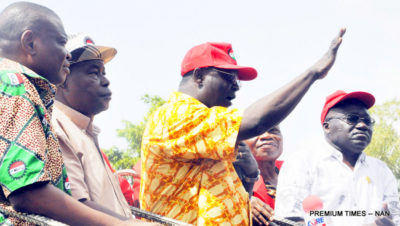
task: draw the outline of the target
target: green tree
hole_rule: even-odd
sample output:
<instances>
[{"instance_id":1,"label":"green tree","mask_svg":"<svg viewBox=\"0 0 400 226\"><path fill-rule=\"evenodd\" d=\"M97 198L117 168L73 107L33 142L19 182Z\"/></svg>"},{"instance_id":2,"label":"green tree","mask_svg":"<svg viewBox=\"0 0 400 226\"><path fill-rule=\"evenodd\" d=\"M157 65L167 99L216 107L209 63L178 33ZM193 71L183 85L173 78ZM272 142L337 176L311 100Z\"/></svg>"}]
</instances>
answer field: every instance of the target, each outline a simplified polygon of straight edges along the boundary
<instances>
[{"instance_id":1,"label":"green tree","mask_svg":"<svg viewBox=\"0 0 400 226\"><path fill-rule=\"evenodd\" d=\"M111 164L116 170L125 169L131 169L136 162L137 162L138 158L132 155L125 150L123 150L115 146L114 146L109 149L102 150L104 151L104 152L107 156Z\"/></svg>"},{"instance_id":2,"label":"green tree","mask_svg":"<svg viewBox=\"0 0 400 226\"><path fill-rule=\"evenodd\" d=\"M365 151L369 155L377 158L385 162L392 171L396 178L400 181L400 129L400 100L395 99L384 103L383 104L374 106L370 111L371 115L376 121L374 128L373 138L370 144Z\"/></svg>"},{"instance_id":3,"label":"green tree","mask_svg":"<svg viewBox=\"0 0 400 226\"><path fill-rule=\"evenodd\" d=\"M105 151L105 153L108 157L111 163L115 169L125 169L132 168L135 163L137 162L140 157L140 149L142 140L142 136L149 117L156 109L165 103L165 100L160 97L161 96L155 95L154 96L146 94L140 99L145 103L151 106L142 121L136 124L126 120L123 121L125 127L121 129L117 129L117 133L119 137L125 138L128 142L128 147L125 151L115 146Z\"/></svg>"}]
</instances>

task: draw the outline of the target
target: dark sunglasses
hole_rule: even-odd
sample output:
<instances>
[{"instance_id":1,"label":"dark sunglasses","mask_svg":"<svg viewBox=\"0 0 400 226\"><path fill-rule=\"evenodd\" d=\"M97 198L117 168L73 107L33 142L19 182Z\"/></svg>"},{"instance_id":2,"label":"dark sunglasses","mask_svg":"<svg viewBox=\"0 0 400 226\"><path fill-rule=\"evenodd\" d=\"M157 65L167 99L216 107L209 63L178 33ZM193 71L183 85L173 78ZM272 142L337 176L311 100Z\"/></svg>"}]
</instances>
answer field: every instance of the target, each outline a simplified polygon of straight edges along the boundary
<instances>
[{"instance_id":1,"label":"dark sunglasses","mask_svg":"<svg viewBox=\"0 0 400 226\"><path fill-rule=\"evenodd\" d=\"M241 87L241 83L239 79L238 80L238 75L233 73L231 73L214 68L212 69L220 73L221 77L232 84L235 85L240 88Z\"/></svg>"},{"instance_id":2,"label":"dark sunglasses","mask_svg":"<svg viewBox=\"0 0 400 226\"><path fill-rule=\"evenodd\" d=\"M327 120L328 121L332 119L338 119L343 121L350 125L355 125L362 121L365 124L370 127L374 126L375 122L376 121L372 118L368 117L361 117L358 115L353 114L349 114L341 117L332 117Z\"/></svg>"}]
</instances>

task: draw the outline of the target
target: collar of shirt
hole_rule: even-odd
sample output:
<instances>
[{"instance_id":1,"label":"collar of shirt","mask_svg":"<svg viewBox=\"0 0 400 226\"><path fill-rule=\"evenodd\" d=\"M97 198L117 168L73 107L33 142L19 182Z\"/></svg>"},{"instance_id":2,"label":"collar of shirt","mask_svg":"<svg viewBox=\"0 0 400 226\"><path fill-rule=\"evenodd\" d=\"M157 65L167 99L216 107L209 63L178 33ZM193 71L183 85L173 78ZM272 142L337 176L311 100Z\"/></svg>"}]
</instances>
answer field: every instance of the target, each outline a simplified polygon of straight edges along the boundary
<instances>
[{"instance_id":1,"label":"collar of shirt","mask_svg":"<svg viewBox=\"0 0 400 226\"><path fill-rule=\"evenodd\" d=\"M184 102L186 104L202 105L203 106L208 108L208 107L198 100L193 97L190 96L181 92L176 91L171 94L169 100L168 98L168 103L175 102Z\"/></svg>"},{"instance_id":2,"label":"collar of shirt","mask_svg":"<svg viewBox=\"0 0 400 226\"><path fill-rule=\"evenodd\" d=\"M6 58L0 58L0 66L2 70L10 70L10 72L20 73L25 75L33 84L36 88L40 96L40 97L44 104L47 110L51 110L50 109L54 102L54 99L56 91L56 86L48 81L47 79L39 75L30 69L17 62L11 60ZM21 68L18 70L14 69L16 68Z\"/></svg>"},{"instance_id":3,"label":"collar of shirt","mask_svg":"<svg viewBox=\"0 0 400 226\"><path fill-rule=\"evenodd\" d=\"M100 130L97 126L93 125L93 120L88 117L87 116L64 104L58 101L55 101L55 106L63 112L67 117L71 119L72 122L82 130L83 130L88 133L97 137L100 132Z\"/></svg>"},{"instance_id":4,"label":"collar of shirt","mask_svg":"<svg viewBox=\"0 0 400 226\"><path fill-rule=\"evenodd\" d=\"M341 162L343 161L343 153L336 149L331 147L330 150L330 157L332 157L336 159ZM366 154L363 152L362 152L359 157L357 161L356 162L355 167L360 164L365 165L366 163L365 158L366 160Z\"/></svg>"}]
</instances>

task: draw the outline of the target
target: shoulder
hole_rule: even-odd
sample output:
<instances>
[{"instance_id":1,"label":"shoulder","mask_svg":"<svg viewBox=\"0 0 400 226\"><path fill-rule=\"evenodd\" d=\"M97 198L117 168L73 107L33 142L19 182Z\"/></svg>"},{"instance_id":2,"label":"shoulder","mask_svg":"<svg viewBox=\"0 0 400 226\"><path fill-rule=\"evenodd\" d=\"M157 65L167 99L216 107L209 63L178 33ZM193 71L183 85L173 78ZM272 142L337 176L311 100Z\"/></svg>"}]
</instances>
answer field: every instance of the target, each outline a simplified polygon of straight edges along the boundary
<instances>
[{"instance_id":1,"label":"shoulder","mask_svg":"<svg viewBox=\"0 0 400 226\"><path fill-rule=\"evenodd\" d=\"M80 140L82 137L82 132L66 114L59 108L58 108L56 104L53 108L52 117L51 122L52 120L52 125L59 141L60 141L61 146L62 146L69 143L73 143L73 140Z\"/></svg>"},{"instance_id":2,"label":"shoulder","mask_svg":"<svg viewBox=\"0 0 400 226\"><path fill-rule=\"evenodd\" d=\"M385 168L387 167L386 163L379 159L371 156L366 155L365 157L365 161L369 164L373 164L375 166Z\"/></svg>"},{"instance_id":3,"label":"shoulder","mask_svg":"<svg viewBox=\"0 0 400 226\"><path fill-rule=\"evenodd\" d=\"M52 120L52 124L57 135L57 136L61 136L59 135L64 134L63 125L66 121L64 120L68 120L62 112L62 111L55 106L53 108L51 122Z\"/></svg>"},{"instance_id":4,"label":"shoulder","mask_svg":"<svg viewBox=\"0 0 400 226\"><path fill-rule=\"evenodd\" d=\"M222 120L226 120L227 122L240 120L243 113L243 111L236 109L230 109L223 107L218 106L209 108L197 100L191 97L187 97L185 94L181 94L177 97L171 100L171 99L166 103L153 112L149 118L149 122L152 123L159 124L160 122L164 122L168 124L176 125L176 123L184 122L185 123L198 123L208 121L215 123Z\"/></svg>"},{"instance_id":5,"label":"shoulder","mask_svg":"<svg viewBox=\"0 0 400 226\"><path fill-rule=\"evenodd\" d=\"M36 111L40 111L42 109L32 96L31 90L32 85L28 79L22 74L18 73L14 73L8 72L4 70L0 70L0 107L1 109L0 114L2 118L2 121L7 121L6 118L12 118L12 120L18 120L20 121L25 119L28 120L32 117L37 116Z\"/></svg>"},{"instance_id":6,"label":"shoulder","mask_svg":"<svg viewBox=\"0 0 400 226\"><path fill-rule=\"evenodd\" d=\"M21 96L27 93L31 87L32 85L28 78L22 73L12 71L8 70L0 70L0 90L1 94L11 97L14 96Z\"/></svg>"},{"instance_id":7,"label":"shoulder","mask_svg":"<svg viewBox=\"0 0 400 226\"><path fill-rule=\"evenodd\" d=\"M374 170L387 173L388 172L392 173L391 171L385 162L381 160L374 157L373 157L366 155L365 160L369 167L374 168Z\"/></svg>"},{"instance_id":8,"label":"shoulder","mask_svg":"<svg viewBox=\"0 0 400 226\"><path fill-rule=\"evenodd\" d=\"M211 116L212 117L217 117L224 118L228 120L239 120L239 122L242 118L243 112L243 110L235 108L216 107L211 107L213 108L209 108L209 113Z\"/></svg>"}]
</instances>

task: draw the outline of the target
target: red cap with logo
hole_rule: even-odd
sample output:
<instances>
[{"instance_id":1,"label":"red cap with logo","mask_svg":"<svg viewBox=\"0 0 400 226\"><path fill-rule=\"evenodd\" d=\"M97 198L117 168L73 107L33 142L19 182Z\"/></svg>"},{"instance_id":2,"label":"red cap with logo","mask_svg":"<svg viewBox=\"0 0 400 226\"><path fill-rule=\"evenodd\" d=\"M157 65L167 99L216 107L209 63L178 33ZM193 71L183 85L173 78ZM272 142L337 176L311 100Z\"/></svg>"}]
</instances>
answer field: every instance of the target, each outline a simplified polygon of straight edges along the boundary
<instances>
[{"instance_id":1,"label":"red cap with logo","mask_svg":"<svg viewBox=\"0 0 400 226\"><path fill-rule=\"evenodd\" d=\"M368 109L374 105L375 101L375 97L371 94L366 92L358 91L347 93L341 90L339 90L335 92L326 97L326 100L322 111L321 118L322 125L324 121L327 114L330 109L340 102L349 99L356 99L362 102L365 106Z\"/></svg>"},{"instance_id":2,"label":"red cap with logo","mask_svg":"<svg viewBox=\"0 0 400 226\"><path fill-rule=\"evenodd\" d=\"M188 51L183 60L181 67L181 74L182 76L191 71L197 68L214 67L222 69L227 69L238 70L238 80L251 80L257 77L257 72L253 67L238 66L233 52L231 44L227 43L216 43L208 42L203 44L195 46Z\"/></svg>"}]
</instances>

